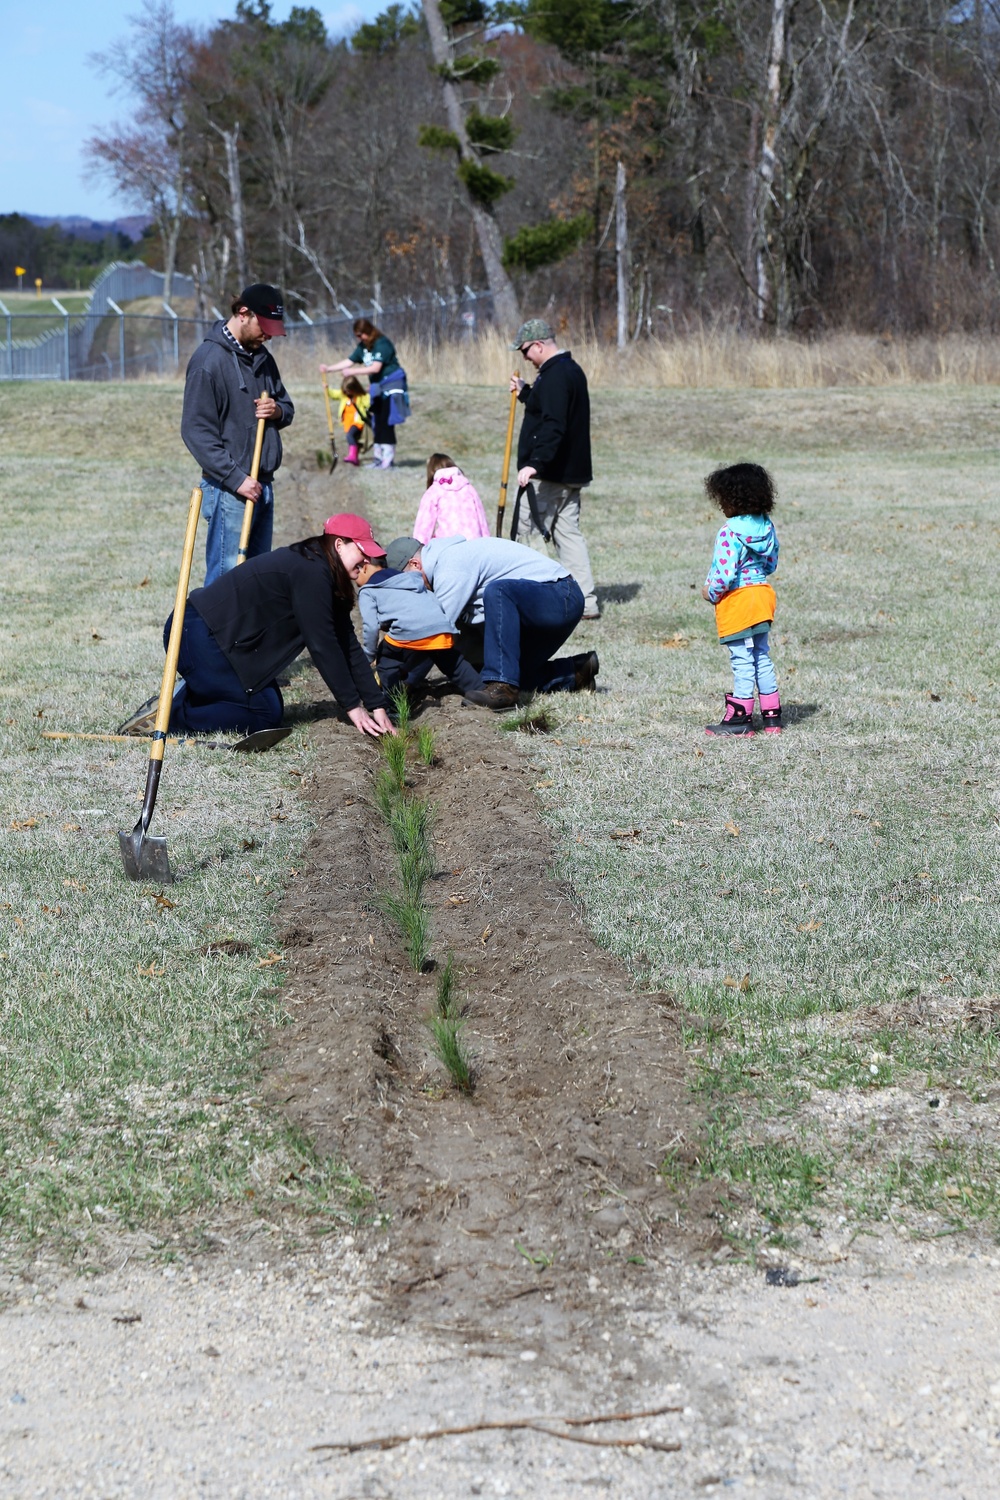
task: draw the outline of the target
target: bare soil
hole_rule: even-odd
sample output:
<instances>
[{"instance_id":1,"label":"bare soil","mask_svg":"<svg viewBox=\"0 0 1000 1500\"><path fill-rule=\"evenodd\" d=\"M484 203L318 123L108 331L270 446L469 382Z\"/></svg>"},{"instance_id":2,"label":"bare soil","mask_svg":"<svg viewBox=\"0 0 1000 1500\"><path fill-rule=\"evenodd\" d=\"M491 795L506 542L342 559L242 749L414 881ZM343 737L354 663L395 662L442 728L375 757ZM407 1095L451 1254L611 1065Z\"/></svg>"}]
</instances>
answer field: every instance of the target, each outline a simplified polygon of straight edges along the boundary
<instances>
[{"instance_id":1,"label":"bare soil","mask_svg":"<svg viewBox=\"0 0 1000 1500\"><path fill-rule=\"evenodd\" d=\"M431 801L436 872L426 889L437 969L419 975L409 966L400 936L378 911L378 892L391 887L394 856L370 791L380 751L330 720L316 725L320 759L307 793L318 803L319 825L281 911L294 1025L276 1040L267 1093L328 1152L341 1156L372 1187L390 1225L385 1311L395 1321L417 1318L467 1339L491 1333L545 1282L549 1324L572 1326L590 1274L612 1259L638 1276L657 1249L703 1242L706 1225L694 1207L695 1232L678 1224L676 1202L656 1172L668 1148L683 1144L696 1124L685 1092L678 1012L670 995L645 993L587 937L571 890L551 876L551 844L533 793L531 763L486 714L447 694L426 699L417 721L434 727L436 763L412 768L413 793ZM441 964L453 953L467 1021L463 1035L476 1060L476 1086L471 1098L454 1089L431 1051L428 1027Z\"/></svg>"}]
</instances>

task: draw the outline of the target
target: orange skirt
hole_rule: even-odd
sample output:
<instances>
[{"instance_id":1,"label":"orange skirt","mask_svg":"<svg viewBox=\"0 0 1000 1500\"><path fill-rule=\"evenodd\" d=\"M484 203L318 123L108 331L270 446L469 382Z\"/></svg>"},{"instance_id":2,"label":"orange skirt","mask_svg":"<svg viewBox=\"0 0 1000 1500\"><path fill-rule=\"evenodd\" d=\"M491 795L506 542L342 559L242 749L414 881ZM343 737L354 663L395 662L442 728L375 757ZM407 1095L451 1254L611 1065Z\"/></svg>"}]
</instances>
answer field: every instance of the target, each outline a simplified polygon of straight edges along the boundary
<instances>
[{"instance_id":1,"label":"orange skirt","mask_svg":"<svg viewBox=\"0 0 1000 1500\"><path fill-rule=\"evenodd\" d=\"M732 590L716 603L715 610L717 633L721 640L772 622L776 612L776 594L772 585L764 583L746 586Z\"/></svg>"}]
</instances>

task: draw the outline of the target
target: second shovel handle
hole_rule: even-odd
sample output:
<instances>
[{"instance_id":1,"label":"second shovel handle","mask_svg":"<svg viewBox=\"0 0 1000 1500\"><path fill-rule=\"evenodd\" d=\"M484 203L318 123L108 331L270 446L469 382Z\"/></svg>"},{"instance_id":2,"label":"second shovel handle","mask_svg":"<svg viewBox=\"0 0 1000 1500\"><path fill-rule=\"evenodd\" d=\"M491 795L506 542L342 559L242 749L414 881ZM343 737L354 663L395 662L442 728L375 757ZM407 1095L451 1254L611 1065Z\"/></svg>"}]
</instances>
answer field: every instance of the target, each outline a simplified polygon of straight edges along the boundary
<instances>
[{"instance_id":1,"label":"second shovel handle","mask_svg":"<svg viewBox=\"0 0 1000 1500\"><path fill-rule=\"evenodd\" d=\"M515 415L518 394L516 390L511 392L509 412L497 514L496 537L502 537L504 511L506 506L508 483Z\"/></svg>"},{"instance_id":2,"label":"second shovel handle","mask_svg":"<svg viewBox=\"0 0 1000 1500\"><path fill-rule=\"evenodd\" d=\"M246 500L237 558L237 566L246 561L248 547L254 512L254 502ZM257 420L257 427L250 476L254 480L258 480L266 420L262 418ZM262 398L268 394L266 389L260 393Z\"/></svg>"}]
</instances>

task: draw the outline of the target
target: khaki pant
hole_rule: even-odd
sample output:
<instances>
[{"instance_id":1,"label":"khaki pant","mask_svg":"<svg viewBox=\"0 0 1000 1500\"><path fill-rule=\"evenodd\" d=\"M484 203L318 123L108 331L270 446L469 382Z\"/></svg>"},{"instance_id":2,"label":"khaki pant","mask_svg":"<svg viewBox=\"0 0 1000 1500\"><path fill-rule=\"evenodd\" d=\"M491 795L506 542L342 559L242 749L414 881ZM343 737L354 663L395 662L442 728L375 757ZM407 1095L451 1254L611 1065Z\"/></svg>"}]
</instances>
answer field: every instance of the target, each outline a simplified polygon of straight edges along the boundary
<instances>
[{"instance_id":1,"label":"khaki pant","mask_svg":"<svg viewBox=\"0 0 1000 1500\"><path fill-rule=\"evenodd\" d=\"M580 528L581 489L543 480L536 483L536 506L541 521L550 534L560 562L577 581L584 595L586 613L596 612L598 608L596 589L586 542ZM527 501L523 496L520 507L517 540L541 551L545 551L541 533L535 525Z\"/></svg>"}]
</instances>

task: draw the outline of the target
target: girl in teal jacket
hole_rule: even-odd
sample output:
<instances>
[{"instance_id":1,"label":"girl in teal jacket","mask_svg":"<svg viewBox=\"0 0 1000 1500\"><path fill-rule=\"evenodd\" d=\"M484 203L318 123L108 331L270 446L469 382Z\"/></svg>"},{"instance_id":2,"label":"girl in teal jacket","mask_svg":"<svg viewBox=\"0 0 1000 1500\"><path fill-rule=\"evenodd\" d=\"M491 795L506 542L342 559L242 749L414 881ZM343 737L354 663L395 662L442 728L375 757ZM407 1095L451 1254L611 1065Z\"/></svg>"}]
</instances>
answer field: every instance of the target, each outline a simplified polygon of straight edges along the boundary
<instances>
[{"instance_id":1,"label":"girl in teal jacket","mask_svg":"<svg viewBox=\"0 0 1000 1500\"><path fill-rule=\"evenodd\" d=\"M769 628L775 614L775 593L767 580L778 567L779 543L770 515L775 499L773 482L765 469L753 463L742 463L712 472L705 481L706 491L728 518L717 534L713 557L701 596L716 607L716 623L720 641L729 651L734 681L733 692L726 695L723 721L707 727L706 732L715 735L744 735L753 733L754 690L758 691L764 732L780 733L782 728L780 699L774 667L769 654Z\"/></svg>"}]
</instances>

